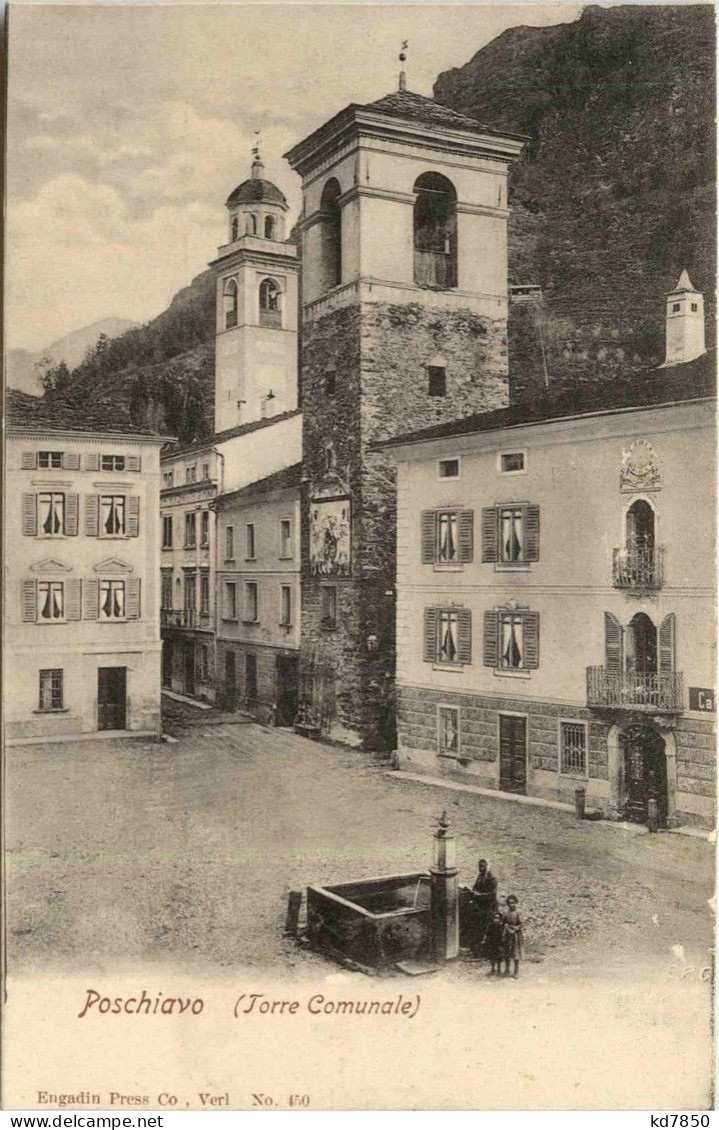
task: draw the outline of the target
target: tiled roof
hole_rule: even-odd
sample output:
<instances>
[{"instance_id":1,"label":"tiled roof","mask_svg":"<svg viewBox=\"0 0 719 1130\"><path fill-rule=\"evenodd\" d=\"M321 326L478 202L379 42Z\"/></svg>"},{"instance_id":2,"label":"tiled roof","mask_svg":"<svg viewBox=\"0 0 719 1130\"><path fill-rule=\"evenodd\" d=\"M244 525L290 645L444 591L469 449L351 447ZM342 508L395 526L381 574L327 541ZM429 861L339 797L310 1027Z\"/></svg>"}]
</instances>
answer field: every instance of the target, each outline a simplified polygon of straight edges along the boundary
<instances>
[{"instance_id":1,"label":"tiled roof","mask_svg":"<svg viewBox=\"0 0 719 1130\"><path fill-rule=\"evenodd\" d=\"M244 424L219 432L208 438L183 447L170 448L162 453L163 460L191 454L199 451L206 450L223 441L253 432L291 418L300 414L302 410L298 408L282 413Z\"/></svg>"},{"instance_id":2,"label":"tiled roof","mask_svg":"<svg viewBox=\"0 0 719 1130\"><path fill-rule=\"evenodd\" d=\"M634 373L632 379L621 385L605 382L600 384L576 388L559 396L548 394L528 402L494 410L379 441L372 447L385 448L444 437L454 437L558 419L564 419L631 408L647 408L716 396L716 355L713 349L691 362Z\"/></svg>"},{"instance_id":3,"label":"tiled roof","mask_svg":"<svg viewBox=\"0 0 719 1130\"><path fill-rule=\"evenodd\" d=\"M485 133L489 130L477 120L456 112L427 97L405 90L397 90L371 103L363 105L361 109L374 111L387 115L434 125Z\"/></svg>"},{"instance_id":4,"label":"tiled roof","mask_svg":"<svg viewBox=\"0 0 719 1130\"><path fill-rule=\"evenodd\" d=\"M148 425L140 425L118 420L116 412L112 417L105 412L74 409L64 404L48 400L44 397L35 397L18 390L7 388L5 398L5 417L7 426L11 429L35 429L50 432L63 432L72 431L90 433L101 432L110 434L156 436L156 432Z\"/></svg>"},{"instance_id":5,"label":"tiled roof","mask_svg":"<svg viewBox=\"0 0 719 1130\"><path fill-rule=\"evenodd\" d=\"M276 491L292 488L299 490L302 479L303 464L301 462L275 472L268 476L235 491L217 496L214 505L218 508L222 509L237 501L247 500Z\"/></svg>"}]
</instances>

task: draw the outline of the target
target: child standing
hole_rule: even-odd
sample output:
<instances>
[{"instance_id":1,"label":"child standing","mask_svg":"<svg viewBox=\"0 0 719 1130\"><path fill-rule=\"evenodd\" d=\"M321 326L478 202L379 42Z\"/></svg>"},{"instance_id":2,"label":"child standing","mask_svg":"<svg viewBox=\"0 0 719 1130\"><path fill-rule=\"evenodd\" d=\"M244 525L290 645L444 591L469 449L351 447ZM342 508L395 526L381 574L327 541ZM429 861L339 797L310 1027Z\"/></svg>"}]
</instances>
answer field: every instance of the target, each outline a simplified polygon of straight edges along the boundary
<instances>
[{"instance_id":1,"label":"child standing","mask_svg":"<svg viewBox=\"0 0 719 1130\"><path fill-rule=\"evenodd\" d=\"M501 974L501 963L504 950L504 918L500 910L495 910L485 936L485 952L491 963L490 975Z\"/></svg>"},{"instance_id":2,"label":"child standing","mask_svg":"<svg viewBox=\"0 0 719 1130\"><path fill-rule=\"evenodd\" d=\"M513 976L517 978L519 970L519 962L523 954L523 933L521 920L517 909L518 903L516 896L511 895L506 899L507 911L504 916L503 924L502 947L505 960L505 976L509 975L510 959L513 963Z\"/></svg>"}]
</instances>

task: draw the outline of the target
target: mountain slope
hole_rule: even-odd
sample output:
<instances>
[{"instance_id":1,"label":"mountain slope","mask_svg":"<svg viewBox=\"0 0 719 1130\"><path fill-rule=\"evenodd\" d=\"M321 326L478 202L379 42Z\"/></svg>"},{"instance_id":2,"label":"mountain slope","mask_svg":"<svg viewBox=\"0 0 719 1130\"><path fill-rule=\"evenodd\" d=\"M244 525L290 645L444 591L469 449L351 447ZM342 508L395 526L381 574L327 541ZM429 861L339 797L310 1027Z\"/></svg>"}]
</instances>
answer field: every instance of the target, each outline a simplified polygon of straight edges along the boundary
<instances>
[{"instance_id":1,"label":"mountain slope","mask_svg":"<svg viewBox=\"0 0 719 1130\"><path fill-rule=\"evenodd\" d=\"M589 7L575 23L544 28L513 27L478 52L465 66L439 75L434 98L453 109L529 137L528 154L511 173L510 282L542 284L550 310L568 320L558 338L617 335L648 362L663 360L664 299L685 266L697 287L704 291L713 324L715 242L714 15L712 6L619 5L608 8Z\"/></svg>"},{"instance_id":2,"label":"mountain slope","mask_svg":"<svg viewBox=\"0 0 719 1130\"><path fill-rule=\"evenodd\" d=\"M76 367L84 358L88 350L94 347L101 336L114 338L136 326L135 322L125 319L111 317L99 321L59 338L40 351L33 352L20 349L9 350L6 360L6 381L9 386L33 395L41 395L43 390L40 379L44 371L63 362L71 369Z\"/></svg>"}]
</instances>

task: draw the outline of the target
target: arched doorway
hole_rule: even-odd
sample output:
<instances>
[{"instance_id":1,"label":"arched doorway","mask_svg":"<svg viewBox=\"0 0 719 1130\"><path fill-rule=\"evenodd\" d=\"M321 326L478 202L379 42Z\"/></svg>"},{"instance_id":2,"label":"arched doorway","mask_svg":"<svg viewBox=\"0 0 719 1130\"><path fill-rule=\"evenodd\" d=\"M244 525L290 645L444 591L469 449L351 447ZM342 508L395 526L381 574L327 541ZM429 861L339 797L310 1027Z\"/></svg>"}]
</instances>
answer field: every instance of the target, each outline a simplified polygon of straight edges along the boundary
<instances>
[{"instance_id":1,"label":"arched doorway","mask_svg":"<svg viewBox=\"0 0 719 1130\"><path fill-rule=\"evenodd\" d=\"M654 511L650 504L644 499L637 499L628 509L626 517L626 536L628 549L647 550L653 551L655 540L655 518Z\"/></svg>"},{"instance_id":2,"label":"arched doorway","mask_svg":"<svg viewBox=\"0 0 719 1130\"><path fill-rule=\"evenodd\" d=\"M660 733L650 726L634 724L625 728L619 737L623 766L623 815L626 820L642 824L647 824L649 800L656 800L659 825L666 826L669 806L668 799L668 780L665 742Z\"/></svg>"}]
</instances>

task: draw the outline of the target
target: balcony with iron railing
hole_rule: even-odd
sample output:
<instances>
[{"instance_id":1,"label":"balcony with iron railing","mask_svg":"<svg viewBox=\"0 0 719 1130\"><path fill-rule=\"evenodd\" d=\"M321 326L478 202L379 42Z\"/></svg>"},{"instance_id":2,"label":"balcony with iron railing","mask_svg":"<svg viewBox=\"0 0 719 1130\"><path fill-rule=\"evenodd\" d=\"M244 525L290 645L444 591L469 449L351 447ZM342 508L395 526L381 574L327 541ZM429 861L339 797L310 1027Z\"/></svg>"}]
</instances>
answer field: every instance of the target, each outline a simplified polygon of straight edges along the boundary
<instances>
[{"instance_id":1,"label":"balcony with iron railing","mask_svg":"<svg viewBox=\"0 0 719 1130\"><path fill-rule=\"evenodd\" d=\"M630 542L623 547L613 549L613 587L636 592L656 591L661 588L663 583L663 564L664 546L641 546Z\"/></svg>"},{"instance_id":2,"label":"balcony with iron railing","mask_svg":"<svg viewBox=\"0 0 719 1130\"><path fill-rule=\"evenodd\" d=\"M457 286L455 256L450 252L444 252L414 248L414 279L417 286L434 289L449 289Z\"/></svg>"},{"instance_id":3,"label":"balcony with iron railing","mask_svg":"<svg viewBox=\"0 0 719 1130\"><path fill-rule=\"evenodd\" d=\"M161 628L183 628L208 631L212 629L212 619L210 613L193 609L161 609L160 618Z\"/></svg>"},{"instance_id":4,"label":"balcony with iron railing","mask_svg":"<svg viewBox=\"0 0 719 1130\"><path fill-rule=\"evenodd\" d=\"M587 706L601 708L635 710L648 713L677 712L683 709L683 674L678 672L652 673L633 671L610 671L605 667L588 667L586 671L587 677Z\"/></svg>"}]
</instances>

